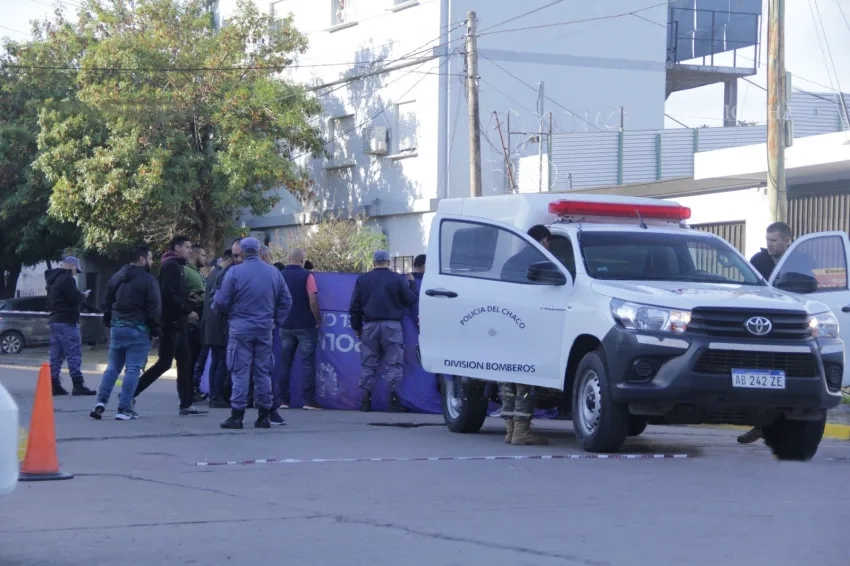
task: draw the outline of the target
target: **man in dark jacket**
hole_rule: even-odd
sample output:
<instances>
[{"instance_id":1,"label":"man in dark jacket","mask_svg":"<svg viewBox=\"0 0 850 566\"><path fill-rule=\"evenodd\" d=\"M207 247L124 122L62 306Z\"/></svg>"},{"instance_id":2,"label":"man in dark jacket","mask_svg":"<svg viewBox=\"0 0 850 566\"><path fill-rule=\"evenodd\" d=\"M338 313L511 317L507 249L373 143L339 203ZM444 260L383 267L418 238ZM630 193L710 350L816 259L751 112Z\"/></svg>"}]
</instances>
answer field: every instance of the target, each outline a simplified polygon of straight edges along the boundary
<instances>
[{"instance_id":1,"label":"man in dark jacket","mask_svg":"<svg viewBox=\"0 0 850 566\"><path fill-rule=\"evenodd\" d=\"M383 361L385 365L385 375L390 384L389 412L405 412L397 393L397 389L403 377L403 338L401 321L418 300L412 275L404 276L389 270L390 258L389 253L379 249L373 255L373 270L358 277L352 296L350 308L350 323L361 343L361 378L359 386L363 393L360 410L366 412L371 411L371 395L379 365Z\"/></svg>"},{"instance_id":2,"label":"man in dark jacket","mask_svg":"<svg viewBox=\"0 0 850 566\"><path fill-rule=\"evenodd\" d=\"M422 281L424 277L426 261L426 254L419 254L414 258L412 274L415 290L418 296L421 289ZM410 310L412 320L416 325L418 331L419 329L419 304L418 301Z\"/></svg>"},{"instance_id":3,"label":"man in dark jacket","mask_svg":"<svg viewBox=\"0 0 850 566\"><path fill-rule=\"evenodd\" d=\"M204 414L208 413L193 406L193 370L190 359L187 329L190 318L197 319L196 306L190 301L189 292L184 270L191 252L191 241L186 236L177 236L171 240L168 251L163 255L159 278L159 282L162 301L161 334L157 362L141 376L135 395L137 397L170 368L176 357L177 365L177 387L179 399L179 414L183 416Z\"/></svg>"},{"instance_id":4,"label":"man in dark jacket","mask_svg":"<svg viewBox=\"0 0 850 566\"><path fill-rule=\"evenodd\" d=\"M776 266L791 244L793 235L790 226L783 222L775 222L766 228L766 248L762 248L750 260L751 265L767 280L769 280ZM764 436L760 427L754 427L736 439L740 444L750 444L759 440Z\"/></svg>"},{"instance_id":5,"label":"man in dark jacket","mask_svg":"<svg viewBox=\"0 0 850 566\"><path fill-rule=\"evenodd\" d=\"M102 306L104 324L110 329L109 360L98 391L97 403L89 416L95 420L101 419L119 375L124 370L124 377L115 420L133 420L139 417L133 409L133 401L141 371L145 364L151 345L151 337L159 335L161 308L160 290L156 280L150 273L152 255L148 245L138 245L131 250L131 263L123 267L109 280Z\"/></svg>"},{"instance_id":6,"label":"man in dark jacket","mask_svg":"<svg viewBox=\"0 0 850 566\"><path fill-rule=\"evenodd\" d=\"M783 222L775 222L767 227L766 234L766 248L761 248L760 251L751 258L750 263L765 279L769 279L776 265L787 250L791 243L793 234L789 225Z\"/></svg>"},{"instance_id":7,"label":"man in dark jacket","mask_svg":"<svg viewBox=\"0 0 850 566\"><path fill-rule=\"evenodd\" d=\"M86 387L81 369L82 362L81 337L79 325L81 305L89 295L89 291L80 292L75 278L81 266L77 258L69 256L64 258L59 268L48 270L45 274L47 286L47 307L50 312L49 320L50 334L50 364L53 396L69 394L61 385L60 374L63 363L66 359L73 384L72 396L92 396L96 393Z\"/></svg>"},{"instance_id":8,"label":"man in dark jacket","mask_svg":"<svg viewBox=\"0 0 850 566\"><path fill-rule=\"evenodd\" d=\"M303 249L295 248L289 251L288 264L281 272L292 298L292 307L280 333L282 348L282 364L283 368L279 383L275 387L275 407L288 408L290 403L290 385L291 371L296 352L300 349L304 384L304 410L321 410L315 399L316 355L318 340L318 330L321 319L317 297L318 291L314 275L304 268L306 254Z\"/></svg>"},{"instance_id":9,"label":"man in dark jacket","mask_svg":"<svg viewBox=\"0 0 850 566\"><path fill-rule=\"evenodd\" d=\"M216 291L220 286L222 274L233 264L233 252L229 249L224 252L220 261L207 278L203 319L203 343L210 353L209 386L210 408L230 408L229 397L225 392L227 375L226 358L226 349L228 337L227 319L226 315L213 311L212 304Z\"/></svg>"}]
</instances>

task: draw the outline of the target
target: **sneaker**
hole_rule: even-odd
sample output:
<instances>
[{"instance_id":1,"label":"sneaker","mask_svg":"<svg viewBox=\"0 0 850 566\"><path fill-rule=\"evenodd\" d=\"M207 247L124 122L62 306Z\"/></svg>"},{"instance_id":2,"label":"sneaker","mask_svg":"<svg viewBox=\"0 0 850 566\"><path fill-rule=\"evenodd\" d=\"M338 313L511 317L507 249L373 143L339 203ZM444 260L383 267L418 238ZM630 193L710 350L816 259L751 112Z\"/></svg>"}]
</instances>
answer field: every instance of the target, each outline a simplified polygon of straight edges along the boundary
<instances>
[{"instance_id":1,"label":"sneaker","mask_svg":"<svg viewBox=\"0 0 850 566\"><path fill-rule=\"evenodd\" d=\"M122 421L131 420L135 420L139 417L137 413L131 409L118 409L115 416L115 420L124 420Z\"/></svg>"},{"instance_id":2,"label":"sneaker","mask_svg":"<svg viewBox=\"0 0 850 566\"><path fill-rule=\"evenodd\" d=\"M290 407L289 403L281 403L279 409L290 409Z\"/></svg>"},{"instance_id":3,"label":"sneaker","mask_svg":"<svg viewBox=\"0 0 850 566\"><path fill-rule=\"evenodd\" d=\"M182 408L178 411L180 416L192 416L203 415L208 414L208 411L196 408L193 404L192 406L186 408Z\"/></svg>"},{"instance_id":4,"label":"sneaker","mask_svg":"<svg viewBox=\"0 0 850 566\"><path fill-rule=\"evenodd\" d=\"M282 426L287 424L285 420L284 420L276 409L270 411L268 418L272 426Z\"/></svg>"},{"instance_id":5,"label":"sneaker","mask_svg":"<svg viewBox=\"0 0 850 566\"><path fill-rule=\"evenodd\" d=\"M311 402L304 405L302 408L307 411L320 411L325 410L315 402Z\"/></svg>"},{"instance_id":6,"label":"sneaker","mask_svg":"<svg viewBox=\"0 0 850 566\"><path fill-rule=\"evenodd\" d=\"M201 391L196 391L193 395L193 402L198 403L208 401L208 397L206 394L199 392Z\"/></svg>"},{"instance_id":7,"label":"sneaker","mask_svg":"<svg viewBox=\"0 0 850 566\"><path fill-rule=\"evenodd\" d=\"M98 403L90 413L90 418L97 420L101 420L102 416L105 411L105 403Z\"/></svg>"}]
</instances>

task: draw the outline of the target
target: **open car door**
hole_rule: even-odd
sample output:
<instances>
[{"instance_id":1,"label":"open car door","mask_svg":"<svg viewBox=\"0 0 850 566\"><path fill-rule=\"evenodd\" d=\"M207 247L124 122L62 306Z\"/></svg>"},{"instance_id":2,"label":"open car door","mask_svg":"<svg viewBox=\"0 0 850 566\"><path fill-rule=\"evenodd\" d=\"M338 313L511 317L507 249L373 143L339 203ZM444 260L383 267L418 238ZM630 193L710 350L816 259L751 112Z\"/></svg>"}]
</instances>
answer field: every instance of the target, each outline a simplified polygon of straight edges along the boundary
<instances>
[{"instance_id":1,"label":"open car door","mask_svg":"<svg viewBox=\"0 0 850 566\"><path fill-rule=\"evenodd\" d=\"M773 272L769 281L771 285L788 277L799 275L803 278L813 276L818 284L808 292L797 291L812 299L826 304L838 319L841 339L845 342L845 348L850 348L850 281L848 281L848 265L850 265L850 239L846 233L838 231L808 234L794 241L780 260ZM842 387L850 386L850 366L845 352L845 361Z\"/></svg>"}]
</instances>

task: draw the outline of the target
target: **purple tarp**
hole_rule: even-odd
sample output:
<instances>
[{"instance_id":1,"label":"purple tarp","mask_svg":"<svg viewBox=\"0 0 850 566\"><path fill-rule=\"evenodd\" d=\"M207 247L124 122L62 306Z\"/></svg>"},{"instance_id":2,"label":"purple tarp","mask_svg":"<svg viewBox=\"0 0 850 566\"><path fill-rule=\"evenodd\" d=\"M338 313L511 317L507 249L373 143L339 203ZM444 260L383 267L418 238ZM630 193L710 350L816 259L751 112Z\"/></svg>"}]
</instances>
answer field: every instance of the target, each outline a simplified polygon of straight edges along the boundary
<instances>
[{"instance_id":1,"label":"purple tarp","mask_svg":"<svg viewBox=\"0 0 850 566\"><path fill-rule=\"evenodd\" d=\"M357 274L316 273L319 304L323 319L319 337L320 341L316 356L316 392L318 404L329 409L358 409L361 395L358 385L360 373L360 344L350 326L348 310L352 293ZM442 412L436 376L422 369L417 356L417 344L418 338L414 322L409 318L405 318L403 325L405 349L404 379L399 394L404 405L417 412L437 414ZM291 374L291 402L293 407L300 407L303 403L303 382L299 352ZM381 369L373 395L373 409L384 410L387 406L388 388ZM272 378L279 378L282 372L280 361L280 341L276 340L274 347L276 361ZM209 362L201 384L204 391L209 390L207 385Z\"/></svg>"}]
</instances>

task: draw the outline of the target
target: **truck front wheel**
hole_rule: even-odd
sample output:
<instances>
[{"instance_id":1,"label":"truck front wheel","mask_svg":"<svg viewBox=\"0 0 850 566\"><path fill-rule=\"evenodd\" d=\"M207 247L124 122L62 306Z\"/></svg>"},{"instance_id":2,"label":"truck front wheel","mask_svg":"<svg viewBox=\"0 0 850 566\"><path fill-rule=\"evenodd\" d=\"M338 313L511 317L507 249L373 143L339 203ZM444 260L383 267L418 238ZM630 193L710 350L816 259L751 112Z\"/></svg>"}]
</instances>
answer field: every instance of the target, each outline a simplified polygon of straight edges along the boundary
<instances>
[{"instance_id":1,"label":"truck front wheel","mask_svg":"<svg viewBox=\"0 0 850 566\"><path fill-rule=\"evenodd\" d=\"M485 395L485 383L478 380L464 380L459 376L441 375L442 405L444 420L449 430L458 433L474 433L480 430L486 418L489 400Z\"/></svg>"},{"instance_id":2,"label":"truck front wheel","mask_svg":"<svg viewBox=\"0 0 850 566\"><path fill-rule=\"evenodd\" d=\"M589 452L618 452L629 433L630 417L627 406L616 403L611 399L607 369L604 359L604 352L597 350L585 355L579 363L574 381L572 418L575 434L582 448Z\"/></svg>"},{"instance_id":3,"label":"truck front wheel","mask_svg":"<svg viewBox=\"0 0 850 566\"><path fill-rule=\"evenodd\" d=\"M771 424L763 428L763 434L765 443L772 451L775 457L780 460L801 461L807 461L813 458L817 451L825 430L826 415L815 421L788 420L783 415Z\"/></svg>"}]
</instances>

